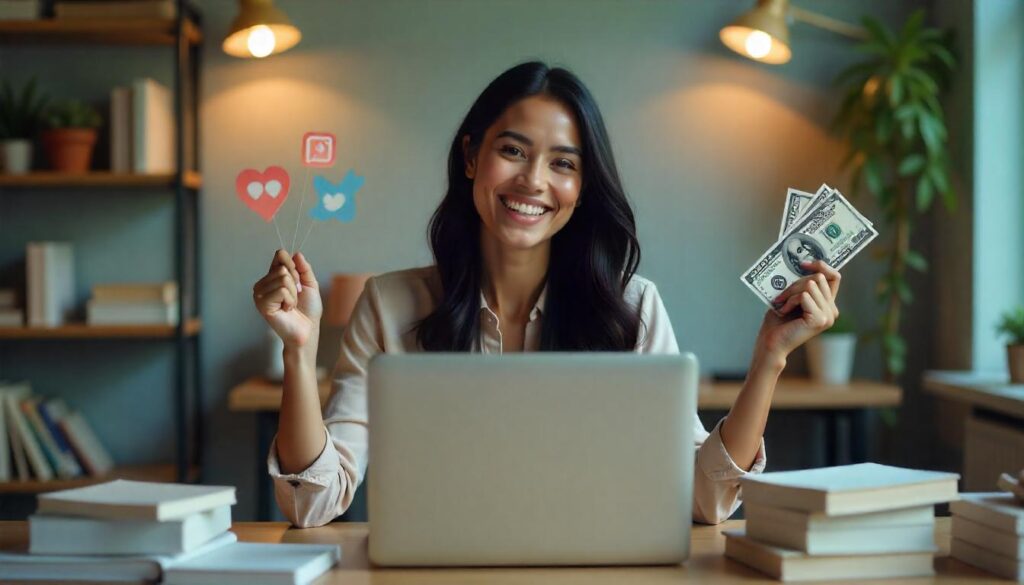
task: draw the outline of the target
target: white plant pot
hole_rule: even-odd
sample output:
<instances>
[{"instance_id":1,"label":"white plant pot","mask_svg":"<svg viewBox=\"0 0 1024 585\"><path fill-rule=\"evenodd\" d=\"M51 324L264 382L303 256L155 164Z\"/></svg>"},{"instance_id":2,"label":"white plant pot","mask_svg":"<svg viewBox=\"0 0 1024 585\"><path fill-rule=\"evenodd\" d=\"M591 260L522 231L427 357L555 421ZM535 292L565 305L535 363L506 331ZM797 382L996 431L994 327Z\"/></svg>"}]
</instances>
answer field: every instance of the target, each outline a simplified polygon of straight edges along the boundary
<instances>
[{"instance_id":1,"label":"white plant pot","mask_svg":"<svg viewBox=\"0 0 1024 585\"><path fill-rule=\"evenodd\" d=\"M9 139L0 141L0 169L6 174L16 175L28 173L31 167L32 148L32 144L31 140L25 139Z\"/></svg>"},{"instance_id":2,"label":"white plant pot","mask_svg":"<svg viewBox=\"0 0 1024 585\"><path fill-rule=\"evenodd\" d=\"M819 335L807 343L808 366L813 380L824 384L841 385L849 382L856 348L856 333L833 333Z\"/></svg>"}]
</instances>

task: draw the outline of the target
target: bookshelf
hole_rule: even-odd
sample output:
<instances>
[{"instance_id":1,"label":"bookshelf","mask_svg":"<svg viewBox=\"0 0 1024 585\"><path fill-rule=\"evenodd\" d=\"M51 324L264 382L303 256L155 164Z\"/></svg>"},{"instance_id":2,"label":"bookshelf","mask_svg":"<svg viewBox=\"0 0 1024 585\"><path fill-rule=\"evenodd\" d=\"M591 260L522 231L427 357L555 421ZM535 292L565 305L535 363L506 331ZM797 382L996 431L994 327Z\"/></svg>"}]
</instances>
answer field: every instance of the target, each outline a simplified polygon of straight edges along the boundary
<instances>
[{"instance_id":1,"label":"bookshelf","mask_svg":"<svg viewBox=\"0 0 1024 585\"><path fill-rule=\"evenodd\" d=\"M0 327L0 353L7 344L45 340L49 343L88 343L92 340L111 340L116 343L154 343L174 353L173 400L173 421L175 432L175 460L152 465L117 467L110 475L45 481L0 481L0 495L31 494L104 481L118 477L155 481L198 482L202 448L202 387L200 362L202 333L200 286L200 192L201 186L198 113L202 41L202 16L189 0L176 0L177 17L173 19L129 19L0 21L0 46L49 45L66 46L72 51L84 46L162 46L170 48L174 74L171 90L175 120L176 166L174 172L147 174L119 173L99 170L78 174L38 171L22 175L0 175L0 197L46 197L49 191L80 191L88 197L102 197L107 191L133 190L160 197L170 196L173 203L173 278L178 284L178 313L182 318L177 325L95 326L73 322L59 327ZM106 422L91 421L97 428Z\"/></svg>"}]
</instances>

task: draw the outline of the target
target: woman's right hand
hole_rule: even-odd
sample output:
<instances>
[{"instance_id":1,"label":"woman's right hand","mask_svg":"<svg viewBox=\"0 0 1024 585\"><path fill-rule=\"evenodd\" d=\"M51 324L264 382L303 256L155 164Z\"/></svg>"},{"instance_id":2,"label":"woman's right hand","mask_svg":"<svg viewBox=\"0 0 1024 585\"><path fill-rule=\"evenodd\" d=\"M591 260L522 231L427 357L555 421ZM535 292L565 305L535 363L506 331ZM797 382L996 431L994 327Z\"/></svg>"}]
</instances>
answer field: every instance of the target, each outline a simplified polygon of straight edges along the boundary
<instances>
[{"instance_id":1,"label":"woman's right hand","mask_svg":"<svg viewBox=\"0 0 1024 585\"><path fill-rule=\"evenodd\" d=\"M319 324L323 309L319 288L312 267L300 252L291 257L284 249L278 249L275 254L267 274L253 285L253 298L257 309L275 332L283 341L286 348L296 349L305 347L310 341L318 338Z\"/></svg>"}]
</instances>

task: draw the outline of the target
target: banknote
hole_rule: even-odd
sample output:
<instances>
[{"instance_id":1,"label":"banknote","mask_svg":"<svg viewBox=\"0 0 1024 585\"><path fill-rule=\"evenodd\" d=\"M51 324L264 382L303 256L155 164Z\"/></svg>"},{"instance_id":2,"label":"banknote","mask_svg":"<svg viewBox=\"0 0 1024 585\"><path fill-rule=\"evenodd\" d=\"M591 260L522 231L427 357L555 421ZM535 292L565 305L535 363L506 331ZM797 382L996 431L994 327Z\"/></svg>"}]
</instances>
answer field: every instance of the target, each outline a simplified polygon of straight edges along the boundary
<instances>
[{"instance_id":1,"label":"banknote","mask_svg":"<svg viewBox=\"0 0 1024 585\"><path fill-rule=\"evenodd\" d=\"M823 259L836 270L840 269L878 235L872 224L855 209L838 190L830 189L823 185L806 210L784 234L742 275L741 280L764 302L772 308L772 300L796 280L812 273L800 267L800 261Z\"/></svg>"},{"instance_id":2,"label":"banknote","mask_svg":"<svg viewBox=\"0 0 1024 585\"><path fill-rule=\"evenodd\" d=\"M789 229L803 214L809 208L807 204L816 198L816 194L789 188L787 193L783 216L780 225L778 237L782 237ZM817 193L827 192L831 190L825 185L822 186Z\"/></svg>"}]
</instances>

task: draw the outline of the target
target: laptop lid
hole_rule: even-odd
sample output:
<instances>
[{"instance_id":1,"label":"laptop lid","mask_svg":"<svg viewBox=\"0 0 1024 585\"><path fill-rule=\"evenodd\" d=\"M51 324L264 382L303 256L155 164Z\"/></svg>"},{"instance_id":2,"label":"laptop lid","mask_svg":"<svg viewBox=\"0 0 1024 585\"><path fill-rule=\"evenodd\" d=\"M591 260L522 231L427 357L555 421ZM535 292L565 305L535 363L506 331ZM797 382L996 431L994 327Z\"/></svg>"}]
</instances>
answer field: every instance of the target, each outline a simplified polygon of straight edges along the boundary
<instances>
[{"instance_id":1,"label":"laptop lid","mask_svg":"<svg viewBox=\"0 0 1024 585\"><path fill-rule=\"evenodd\" d=\"M369 365L369 557L375 564L391 566L675 564L688 557L691 524L695 416L698 368L694 355L642 355L623 353L530 353L505 355L425 354L377 355Z\"/></svg>"}]
</instances>

